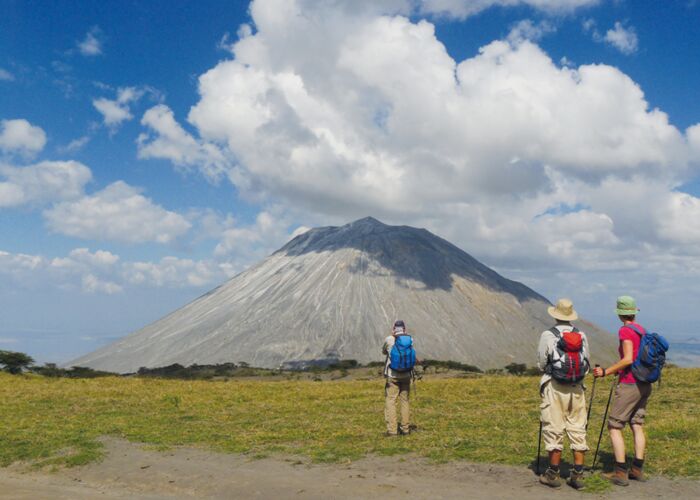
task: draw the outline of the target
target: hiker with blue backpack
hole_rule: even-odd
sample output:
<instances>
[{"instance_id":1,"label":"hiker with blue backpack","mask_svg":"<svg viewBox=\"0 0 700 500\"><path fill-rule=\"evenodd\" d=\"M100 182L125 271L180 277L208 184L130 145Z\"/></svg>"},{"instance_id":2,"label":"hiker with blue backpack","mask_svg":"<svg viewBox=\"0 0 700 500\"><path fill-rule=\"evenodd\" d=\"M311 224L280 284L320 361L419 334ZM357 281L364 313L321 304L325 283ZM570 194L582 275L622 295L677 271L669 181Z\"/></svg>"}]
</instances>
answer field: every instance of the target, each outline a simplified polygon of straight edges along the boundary
<instances>
[{"instance_id":1,"label":"hiker with blue backpack","mask_svg":"<svg viewBox=\"0 0 700 500\"><path fill-rule=\"evenodd\" d=\"M652 383L659 380L665 361L665 354L669 346L667 341L660 335L650 332L635 321L638 310L635 299L629 296L620 296L617 300L615 311L622 323L618 333L620 360L608 368L595 367L594 377L601 377L617 374L618 380L615 386L610 413L607 423L613 449L615 463L613 472L604 476L618 486L627 486L630 480L645 481L643 470L646 442L643 426L645 421L647 401L652 391ZM622 431L628 422L632 430L634 441L634 457L629 472L627 467L624 441Z\"/></svg>"},{"instance_id":2,"label":"hiker with blue backpack","mask_svg":"<svg viewBox=\"0 0 700 500\"><path fill-rule=\"evenodd\" d=\"M415 350L413 346L413 339L407 332L405 322L398 319L393 325L392 332L384 341L382 352L386 357L384 375L386 379L385 390L385 419L387 427L386 436L406 435L410 433L410 422L409 397L414 368L417 362ZM396 403L398 398L400 405L401 425L397 425Z\"/></svg>"},{"instance_id":3,"label":"hiker with blue backpack","mask_svg":"<svg viewBox=\"0 0 700 500\"><path fill-rule=\"evenodd\" d=\"M548 467L538 480L549 487L557 488L561 486L560 473L560 465L565 433L568 437L570 446L573 453L574 465L567 482L572 487L578 490L584 488L583 471L585 453L588 449L586 438L587 416L583 380L590 367L588 343L585 333L573 326L571 322L579 318L570 299L560 299L555 306L548 307L548 314L556 320L555 326L541 334L537 355L537 364L539 369L544 372L540 381L540 435L537 448L543 437L549 460ZM539 450L537 460L539 475Z\"/></svg>"}]
</instances>

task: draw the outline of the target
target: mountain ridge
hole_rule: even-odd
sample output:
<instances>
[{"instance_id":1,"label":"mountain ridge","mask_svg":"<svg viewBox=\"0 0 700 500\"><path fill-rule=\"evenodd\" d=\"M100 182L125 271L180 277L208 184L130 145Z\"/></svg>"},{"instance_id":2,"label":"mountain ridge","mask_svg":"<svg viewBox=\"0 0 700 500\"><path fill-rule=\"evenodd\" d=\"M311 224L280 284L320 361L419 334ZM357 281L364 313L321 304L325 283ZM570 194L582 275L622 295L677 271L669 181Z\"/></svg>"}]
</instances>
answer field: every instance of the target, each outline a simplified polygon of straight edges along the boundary
<instances>
[{"instance_id":1,"label":"mountain ridge","mask_svg":"<svg viewBox=\"0 0 700 500\"><path fill-rule=\"evenodd\" d=\"M539 334L554 323L545 311L550 301L521 283L505 278L446 240L423 229L387 225L369 216L345 225L315 228L295 237L265 259L179 309L112 344L80 358L70 364L129 373L141 367L162 366L176 362L184 365L243 361L260 367L277 367L329 359L355 359L362 363L380 359L380 346L392 322L401 316L414 334L421 357L465 362L485 369L501 367L513 361L533 364ZM587 333L594 355L611 362L616 344L614 337L585 321L578 326Z\"/></svg>"}]
</instances>

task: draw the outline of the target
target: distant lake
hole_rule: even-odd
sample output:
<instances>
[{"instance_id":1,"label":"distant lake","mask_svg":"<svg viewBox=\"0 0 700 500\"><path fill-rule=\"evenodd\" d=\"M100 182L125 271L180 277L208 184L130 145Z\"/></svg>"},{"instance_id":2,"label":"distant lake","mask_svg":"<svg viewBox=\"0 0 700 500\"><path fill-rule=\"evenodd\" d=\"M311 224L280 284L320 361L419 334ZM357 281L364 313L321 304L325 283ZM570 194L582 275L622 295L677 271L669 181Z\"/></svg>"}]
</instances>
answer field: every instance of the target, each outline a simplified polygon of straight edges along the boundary
<instances>
[{"instance_id":1,"label":"distant lake","mask_svg":"<svg viewBox=\"0 0 700 500\"><path fill-rule=\"evenodd\" d=\"M700 342L675 342L670 338L670 348L667 354L667 361L682 367L700 367Z\"/></svg>"}]
</instances>

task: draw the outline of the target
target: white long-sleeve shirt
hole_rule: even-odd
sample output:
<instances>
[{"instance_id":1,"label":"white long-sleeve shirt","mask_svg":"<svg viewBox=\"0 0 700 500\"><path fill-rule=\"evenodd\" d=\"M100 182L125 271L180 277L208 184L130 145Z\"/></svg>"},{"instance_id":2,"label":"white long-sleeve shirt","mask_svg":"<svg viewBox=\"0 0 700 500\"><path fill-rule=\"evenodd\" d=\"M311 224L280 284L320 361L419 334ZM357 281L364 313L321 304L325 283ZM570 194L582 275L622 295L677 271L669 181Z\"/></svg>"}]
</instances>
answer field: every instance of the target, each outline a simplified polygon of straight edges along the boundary
<instances>
[{"instance_id":1,"label":"white long-sleeve shirt","mask_svg":"<svg viewBox=\"0 0 700 500\"><path fill-rule=\"evenodd\" d=\"M540 383L540 388L552 379L551 375L545 372L545 370L550 361L552 354L556 349L556 344L559 339L555 334L548 330L542 332L538 347L537 358L537 365L539 369L543 374ZM584 357L590 360L587 338L584 332L579 330L582 337L582 349ZM566 324L557 324L556 327L561 334L573 330L573 326Z\"/></svg>"}]
</instances>

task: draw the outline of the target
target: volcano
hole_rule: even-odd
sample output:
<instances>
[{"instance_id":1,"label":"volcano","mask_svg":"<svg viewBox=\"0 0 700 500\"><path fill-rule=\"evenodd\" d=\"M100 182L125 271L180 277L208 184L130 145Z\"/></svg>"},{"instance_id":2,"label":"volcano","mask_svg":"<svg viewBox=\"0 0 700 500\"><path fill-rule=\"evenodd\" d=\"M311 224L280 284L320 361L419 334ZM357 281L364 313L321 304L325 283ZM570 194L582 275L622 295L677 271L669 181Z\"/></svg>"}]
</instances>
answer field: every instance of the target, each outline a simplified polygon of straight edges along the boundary
<instances>
[{"instance_id":1,"label":"volcano","mask_svg":"<svg viewBox=\"0 0 700 500\"><path fill-rule=\"evenodd\" d=\"M451 243L423 229L387 225L369 217L338 227L318 227L298 236L270 256L211 291L165 317L105 347L73 361L70 365L124 373L176 363L184 365L246 362L257 367L302 367L308 364L351 359L364 363L382 359L380 348L395 319L403 319L414 339L419 358L453 360L487 369L500 368L512 362L534 365L538 340L542 331L554 325L546 310L551 302L525 285L503 277ZM581 319L576 325L587 333L593 362L610 363L618 345L613 335Z\"/></svg>"}]
</instances>

